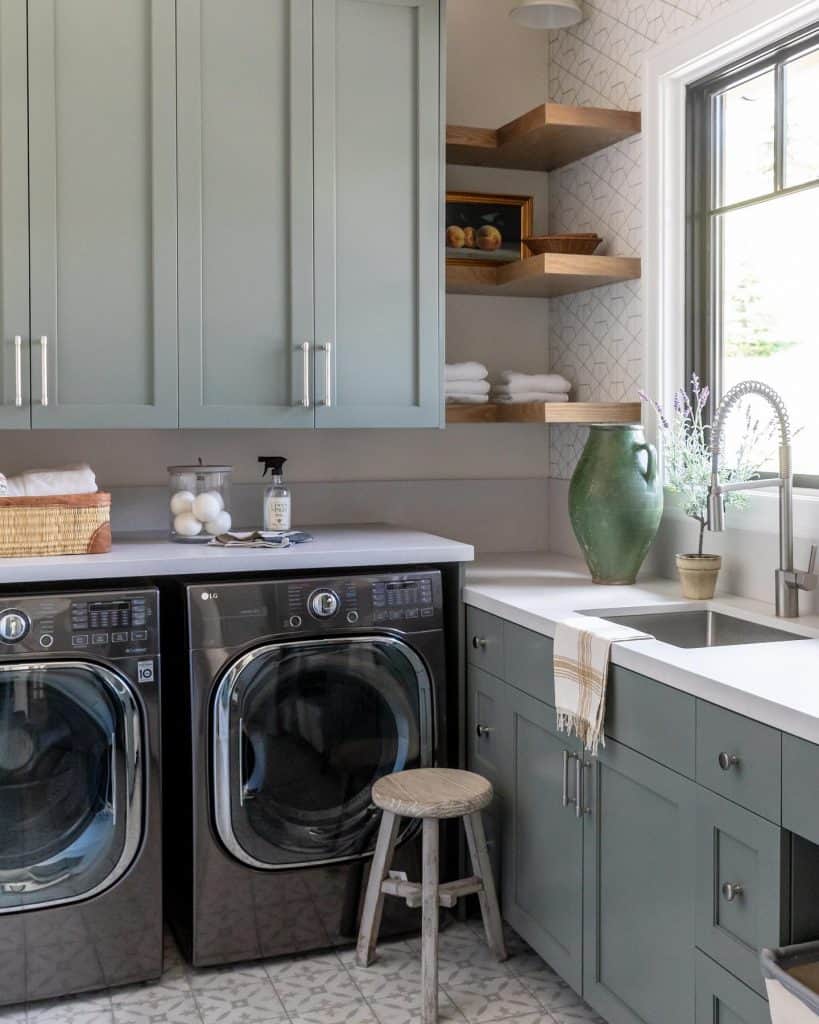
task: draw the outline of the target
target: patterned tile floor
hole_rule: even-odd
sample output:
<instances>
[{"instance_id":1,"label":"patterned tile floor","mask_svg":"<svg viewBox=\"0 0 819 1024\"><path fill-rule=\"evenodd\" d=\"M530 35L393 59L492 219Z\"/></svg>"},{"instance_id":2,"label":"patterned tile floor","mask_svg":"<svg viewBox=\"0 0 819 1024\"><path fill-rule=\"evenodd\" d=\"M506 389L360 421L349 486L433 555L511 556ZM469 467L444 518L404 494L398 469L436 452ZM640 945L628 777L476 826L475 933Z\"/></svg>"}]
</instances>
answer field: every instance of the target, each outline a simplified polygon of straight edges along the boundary
<instances>
[{"instance_id":1,"label":"patterned tile floor","mask_svg":"<svg viewBox=\"0 0 819 1024\"><path fill-rule=\"evenodd\" d=\"M419 1019L420 991L419 939L380 945L378 960L368 969L356 967L353 950L207 969L194 969L186 964L170 938L166 947L165 972L159 982L0 1010L0 1024L413 1024ZM502 1020L522 1024L606 1024L515 933L507 932L510 959L504 964L495 963L485 945L480 921L453 924L440 939L440 1020L449 1024L488 1024Z\"/></svg>"}]
</instances>

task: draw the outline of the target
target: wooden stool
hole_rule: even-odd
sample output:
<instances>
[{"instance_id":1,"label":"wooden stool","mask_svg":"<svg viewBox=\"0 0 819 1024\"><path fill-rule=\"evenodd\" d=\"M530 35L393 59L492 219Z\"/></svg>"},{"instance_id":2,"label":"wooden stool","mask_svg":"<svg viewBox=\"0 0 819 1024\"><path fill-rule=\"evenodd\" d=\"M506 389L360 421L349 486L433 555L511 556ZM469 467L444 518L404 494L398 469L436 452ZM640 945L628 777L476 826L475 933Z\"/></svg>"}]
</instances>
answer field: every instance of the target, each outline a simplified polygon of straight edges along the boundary
<instances>
[{"instance_id":1,"label":"wooden stool","mask_svg":"<svg viewBox=\"0 0 819 1024\"><path fill-rule=\"evenodd\" d=\"M454 907L460 897L473 893L478 894L488 946L499 961L507 957L494 881L480 811L492 800L493 790L489 781L474 773L452 769L428 768L401 772L378 779L372 790L372 798L383 814L366 892L356 952L357 964L367 966L373 962L381 919L385 894L404 898L409 906L422 908L422 1024L436 1024L438 1009L438 906ZM439 884L439 820L462 817L474 875L454 882ZM410 882L388 877L401 817L422 818L422 883Z\"/></svg>"}]
</instances>

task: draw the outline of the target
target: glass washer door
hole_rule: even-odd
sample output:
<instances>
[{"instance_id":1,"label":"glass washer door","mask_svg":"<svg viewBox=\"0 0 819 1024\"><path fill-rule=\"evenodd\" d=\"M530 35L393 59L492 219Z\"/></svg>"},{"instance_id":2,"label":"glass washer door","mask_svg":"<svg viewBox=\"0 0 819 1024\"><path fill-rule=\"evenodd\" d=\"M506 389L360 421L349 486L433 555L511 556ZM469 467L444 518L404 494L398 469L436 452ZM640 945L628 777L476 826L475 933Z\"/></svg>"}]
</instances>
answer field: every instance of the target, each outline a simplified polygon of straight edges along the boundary
<instances>
[{"instance_id":1,"label":"glass washer door","mask_svg":"<svg viewBox=\"0 0 819 1024\"><path fill-rule=\"evenodd\" d=\"M370 788L383 774L432 764L433 733L431 683L422 660L410 647L393 637L358 637L272 644L253 650L234 663L217 684L213 725L213 792L216 829L222 842L233 855L246 864L269 869L351 860L372 853L381 813L371 802Z\"/></svg>"},{"instance_id":2,"label":"glass washer door","mask_svg":"<svg viewBox=\"0 0 819 1024\"><path fill-rule=\"evenodd\" d=\"M141 842L144 791L143 734L141 710L126 679L105 666L81 661L0 664L0 914L68 903L89 897L112 885L130 866Z\"/></svg>"}]
</instances>

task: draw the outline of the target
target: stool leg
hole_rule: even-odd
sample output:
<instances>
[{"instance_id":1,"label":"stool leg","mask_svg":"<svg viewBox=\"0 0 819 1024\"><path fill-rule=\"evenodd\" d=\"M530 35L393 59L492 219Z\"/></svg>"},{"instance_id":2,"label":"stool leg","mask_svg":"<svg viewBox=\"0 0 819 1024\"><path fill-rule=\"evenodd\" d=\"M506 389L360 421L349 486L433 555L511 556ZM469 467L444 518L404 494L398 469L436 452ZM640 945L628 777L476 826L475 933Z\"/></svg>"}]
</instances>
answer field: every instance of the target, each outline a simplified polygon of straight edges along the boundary
<instances>
[{"instance_id":1,"label":"stool leg","mask_svg":"<svg viewBox=\"0 0 819 1024\"><path fill-rule=\"evenodd\" d=\"M423 819L423 829L422 858L423 862L422 885L422 1024L436 1024L438 1013L439 879L439 823L437 818Z\"/></svg>"},{"instance_id":2,"label":"stool leg","mask_svg":"<svg viewBox=\"0 0 819 1024\"><path fill-rule=\"evenodd\" d=\"M381 886L389 871L397 836L400 820L397 815L384 811L379 830L376 847L371 866L361 919L356 951L356 961L359 966L368 966L373 962L382 915L384 896Z\"/></svg>"},{"instance_id":3,"label":"stool leg","mask_svg":"<svg viewBox=\"0 0 819 1024\"><path fill-rule=\"evenodd\" d=\"M474 872L480 877L483 885L483 891L479 893L479 900L488 947L500 962L508 958L503 937L503 931L493 873L489 857L481 813L477 812L464 816L463 821L469 850Z\"/></svg>"}]
</instances>

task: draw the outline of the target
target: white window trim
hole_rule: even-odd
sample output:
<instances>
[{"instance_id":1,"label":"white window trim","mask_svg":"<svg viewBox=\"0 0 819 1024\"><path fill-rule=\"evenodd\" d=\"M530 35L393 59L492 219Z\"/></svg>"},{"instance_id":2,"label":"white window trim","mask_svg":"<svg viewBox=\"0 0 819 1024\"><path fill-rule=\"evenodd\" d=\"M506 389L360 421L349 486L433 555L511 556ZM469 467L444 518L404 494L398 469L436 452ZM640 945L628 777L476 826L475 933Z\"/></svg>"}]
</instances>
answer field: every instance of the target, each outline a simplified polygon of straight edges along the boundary
<instances>
[{"instance_id":1,"label":"white window trim","mask_svg":"<svg viewBox=\"0 0 819 1024\"><path fill-rule=\"evenodd\" d=\"M685 146L686 86L819 20L819 0L738 0L725 15L680 33L669 43L648 52L644 65L643 114L643 207L644 213L643 250L644 376L647 392L669 408L674 391L683 384L685 375L685 345L686 151ZM775 491L748 493L750 508L741 518L745 529L776 530ZM805 491L796 493L796 528L816 526L819 509L819 492ZM647 408L647 433L656 441L657 427L653 413Z\"/></svg>"}]
</instances>

